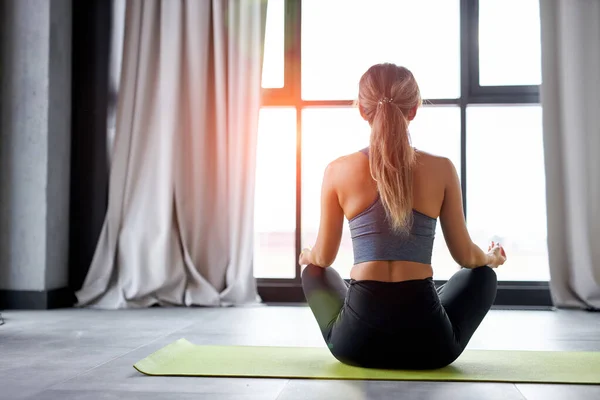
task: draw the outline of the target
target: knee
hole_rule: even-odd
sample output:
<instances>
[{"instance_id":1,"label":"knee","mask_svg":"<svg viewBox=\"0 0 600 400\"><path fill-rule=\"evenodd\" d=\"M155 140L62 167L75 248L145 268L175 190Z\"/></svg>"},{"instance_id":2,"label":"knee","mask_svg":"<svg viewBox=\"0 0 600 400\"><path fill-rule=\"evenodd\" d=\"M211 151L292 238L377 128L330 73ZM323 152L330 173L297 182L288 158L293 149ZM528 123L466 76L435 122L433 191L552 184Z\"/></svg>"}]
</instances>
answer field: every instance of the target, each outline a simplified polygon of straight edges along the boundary
<instances>
[{"instance_id":1,"label":"knee","mask_svg":"<svg viewBox=\"0 0 600 400\"><path fill-rule=\"evenodd\" d=\"M487 284L496 287L497 285L497 277L496 273L492 267L486 266L482 266L472 270L474 274L477 278L481 280Z\"/></svg>"},{"instance_id":2,"label":"knee","mask_svg":"<svg viewBox=\"0 0 600 400\"><path fill-rule=\"evenodd\" d=\"M303 283L305 280L321 276L324 274L324 268L319 267L312 264L309 264L302 270L301 275L301 279Z\"/></svg>"},{"instance_id":3,"label":"knee","mask_svg":"<svg viewBox=\"0 0 600 400\"><path fill-rule=\"evenodd\" d=\"M471 278L475 286L480 290L485 293L489 299L491 306L495 299L497 292L497 277L496 273L492 267L486 266L481 266L483 267L478 267L471 270Z\"/></svg>"},{"instance_id":4,"label":"knee","mask_svg":"<svg viewBox=\"0 0 600 400\"><path fill-rule=\"evenodd\" d=\"M495 293L497 288L497 277L495 271L491 267L487 266L480 266L482 267L470 268L465 268L459 272L462 275L466 278L465 282L469 282L472 287Z\"/></svg>"},{"instance_id":5,"label":"knee","mask_svg":"<svg viewBox=\"0 0 600 400\"><path fill-rule=\"evenodd\" d=\"M488 266L479 266L481 267L469 268L465 268L461 269L460 273L467 275L472 279L482 280L492 282L497 282L497 277L494 269Z\"/></svg>"}]
</instances>

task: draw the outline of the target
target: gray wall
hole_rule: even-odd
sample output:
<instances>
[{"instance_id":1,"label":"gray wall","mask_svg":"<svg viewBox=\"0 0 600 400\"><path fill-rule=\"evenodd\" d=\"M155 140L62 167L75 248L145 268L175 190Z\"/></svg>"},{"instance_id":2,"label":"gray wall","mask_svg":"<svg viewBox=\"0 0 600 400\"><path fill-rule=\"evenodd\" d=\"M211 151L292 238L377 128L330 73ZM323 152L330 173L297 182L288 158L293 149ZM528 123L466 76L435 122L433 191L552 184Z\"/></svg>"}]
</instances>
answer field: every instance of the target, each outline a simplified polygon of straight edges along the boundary
<instances>
[{"instance_id":1,"label":"gray wall","mask_svg":"<svg viewBox=\"0 0 600 400\"><path fill-rule=\"evenodd\" d=\"M71 72L71 0L0 0L0 289L19 290L49 290L68 286L68 230L70 166Z\"/></svg>"}]
</instances>

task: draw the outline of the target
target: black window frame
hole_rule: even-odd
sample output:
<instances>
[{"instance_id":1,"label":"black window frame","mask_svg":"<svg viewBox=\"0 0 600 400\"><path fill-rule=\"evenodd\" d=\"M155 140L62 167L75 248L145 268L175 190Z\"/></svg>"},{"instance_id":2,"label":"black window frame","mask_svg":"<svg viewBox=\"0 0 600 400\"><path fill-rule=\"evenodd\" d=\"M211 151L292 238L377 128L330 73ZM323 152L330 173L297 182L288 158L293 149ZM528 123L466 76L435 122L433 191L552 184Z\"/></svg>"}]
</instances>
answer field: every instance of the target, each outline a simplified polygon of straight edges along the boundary
<instances>
[{"instance_id":1,"label":"black window frame","mask_svg":"<svg viewBox=\"0 0 600 400\"><path fill-rule=\"evenodd\" d=\"M295 191L296 207L295 258L289 262L295 264L295 278L257 278L258 291L263 301L273 303L297 303L305 301L300 282L301 267L297 262L302 246L302 184L302 109L313 107L329 107L352 106L353 100L303 100L301 94L301 54L302 0L285 0L285 16L284 33L285 37L284 70L284 88L263 89L262 107L294 107L296 111L296 186ZM479 0L460 0L460 97L453 99L426 99L427 105L455 105L460 107L461 131L461 179L465 216L467 208L466 110L469 105L520 104L540 104L540 85L506 86L481 86L479 82ZM543 309L552 307L548 281L499 281L495 307L509 307ZM435 280L436 284L444 284L444 280Z\"/></svg>"}]
</instances>

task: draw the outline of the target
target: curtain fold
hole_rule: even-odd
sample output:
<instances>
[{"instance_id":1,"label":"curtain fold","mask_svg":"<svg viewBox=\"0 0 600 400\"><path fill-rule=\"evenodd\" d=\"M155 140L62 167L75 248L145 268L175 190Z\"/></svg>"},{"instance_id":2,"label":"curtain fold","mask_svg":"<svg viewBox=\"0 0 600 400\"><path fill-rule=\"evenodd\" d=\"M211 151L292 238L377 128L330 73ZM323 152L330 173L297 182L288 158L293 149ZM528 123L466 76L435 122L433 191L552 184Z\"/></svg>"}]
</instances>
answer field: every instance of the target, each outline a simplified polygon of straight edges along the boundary
<instances>
[{"instance_id":1,"label":"curtain fold","mask_svg":"<svg viewBox=\"0 0 600 400\"><path fill-rule=\"evenodd\" d=\"M540 0L542 38L542 64L543 82L541 92L543 114L548 220L548 239L551 279L550 286L553 299L557 306L590 309L600 309L600 248L599 244L600 223L600 111L600 2L596 0Z\"/></svg>"},{"instance_id":2,"label":"curtain fold","mask_svg":"<svg viewBox=\"0 0 600 400\"><path fill-rule=\"evenodd\" d=\"M265 1L249 0L230 1L160 0L129 0L126 5L123 53L107 215L93 261L83 287L77 294L79 305L106 308L146 307L152 305L235 305L258 301L252 268L254 180L258 115L260 105L262 50L266 9Z\"/></svg>"}]
</instances>

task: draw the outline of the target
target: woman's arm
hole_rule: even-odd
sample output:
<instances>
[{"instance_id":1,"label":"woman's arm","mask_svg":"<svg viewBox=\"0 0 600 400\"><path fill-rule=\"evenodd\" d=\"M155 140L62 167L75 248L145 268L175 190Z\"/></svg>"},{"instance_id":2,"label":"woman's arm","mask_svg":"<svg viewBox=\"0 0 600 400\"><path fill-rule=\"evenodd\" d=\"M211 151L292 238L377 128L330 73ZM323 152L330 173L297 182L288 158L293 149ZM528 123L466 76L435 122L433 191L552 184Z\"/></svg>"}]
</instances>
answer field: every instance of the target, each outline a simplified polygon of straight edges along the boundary
<instances>
[{"instance_id":1,"label":"woman's arm","mask_svg":"<svg viewBox=\"0 0 600 400\"><path fill-rule=\"evenodd\" d=\"M483 250L473 243L467 229L463 212L462 192L458 175L454 166L450 160L445 159L444 166L446 177L446 185L445 192L440 214L440 220L446 242L452 256L457 263L463 267L469 268L473 268L486 265L493 265L497 262L492 255L484 253Z\"/></svg>"},{"instance_id":2,"label":"woman's arm","mask_svg":"<svg viewBox=\"0 0 600 400\"><path fill-rule=\"evenodd\" d=\"M336 189L336 182L339 169L335 162L329 164L325 171L321 192L321 210L320 225L316 243L312 249L304 249L301 254L299 260L299 265L305 265L312 264L323 268L328 267L333 263L338 253L341 240L344 218L344 214L340 205Z\"/></svg>"}]
</instances>

